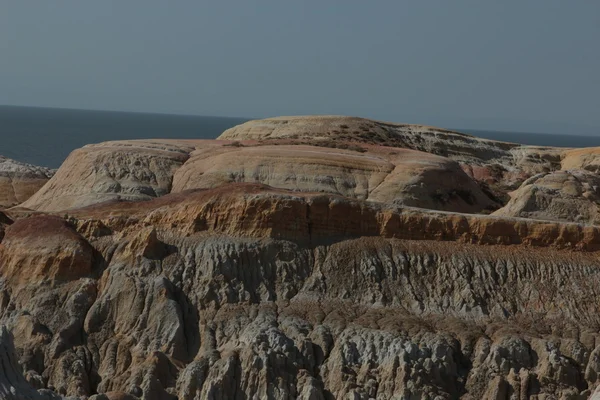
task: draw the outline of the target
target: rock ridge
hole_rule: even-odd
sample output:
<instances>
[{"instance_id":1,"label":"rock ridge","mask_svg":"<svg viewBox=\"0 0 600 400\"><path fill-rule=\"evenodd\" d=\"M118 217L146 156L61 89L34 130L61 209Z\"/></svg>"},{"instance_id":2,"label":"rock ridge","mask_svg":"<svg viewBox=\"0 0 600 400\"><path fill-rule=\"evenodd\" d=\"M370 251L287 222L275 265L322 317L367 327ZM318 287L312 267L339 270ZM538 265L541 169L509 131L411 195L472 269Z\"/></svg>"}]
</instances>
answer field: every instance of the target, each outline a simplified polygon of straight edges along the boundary
<instances>
[{"instance_id":1,"label":"rock ridge","mask_svg":"<svg viewBox=\"0 0 600 400\"><path fill-rule=\"evenodd\" d=\"M134 226L141 222L145 226L177 231L189 235L201 233L225 235L236 237L272 238L319 244L325 242L367 236L413 240L430 240L453 241L486 245L494 244L560 248L594 252L600 250L600 226L538 220L440 212L355 200L342 197L312 193L299 193L280 190L257 184L237 184L215 189L185 192L142 203L124 203L93 206L71 211L70 215L82 220L95 221L114 231L128 231L130 223Z\"/></svg>"}]
</instances>

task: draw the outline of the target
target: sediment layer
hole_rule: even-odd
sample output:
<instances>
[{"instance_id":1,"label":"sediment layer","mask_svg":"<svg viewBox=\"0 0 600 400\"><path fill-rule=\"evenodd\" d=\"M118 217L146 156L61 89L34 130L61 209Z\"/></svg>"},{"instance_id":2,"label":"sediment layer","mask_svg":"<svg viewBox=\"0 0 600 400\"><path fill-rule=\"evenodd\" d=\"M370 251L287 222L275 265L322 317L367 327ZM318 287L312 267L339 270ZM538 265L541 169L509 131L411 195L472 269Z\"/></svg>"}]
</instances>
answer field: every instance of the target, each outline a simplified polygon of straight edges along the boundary
<instances>
[{"instance_id":1,"label":"sediment layer","mask_svg":"<svg viewBox=\"0 0 600 400\"><path fill-rule=\"evenodd\" d=\"M539 148L483 140L441 129L337 117L273 118L244 124L213 141L125 141L90 145L74 152L49 182L27 201L0 214L0 396L4 398L177 399L371 399L587 399L600 385L600 305L598 301L600 234L596 219L595 150ZM575 218L568 201L575 199L580 218Z\"/></svg>"}]
</instances>

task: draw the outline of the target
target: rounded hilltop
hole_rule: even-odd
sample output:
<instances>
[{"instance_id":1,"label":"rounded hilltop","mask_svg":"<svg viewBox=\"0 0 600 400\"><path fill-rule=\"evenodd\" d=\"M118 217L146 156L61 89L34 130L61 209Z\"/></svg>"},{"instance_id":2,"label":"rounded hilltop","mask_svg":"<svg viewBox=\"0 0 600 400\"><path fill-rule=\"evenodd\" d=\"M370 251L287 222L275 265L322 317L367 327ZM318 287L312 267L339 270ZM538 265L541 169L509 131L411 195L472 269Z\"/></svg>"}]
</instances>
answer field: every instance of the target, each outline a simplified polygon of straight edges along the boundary
<instances>
[{"instance_id":1,"label":"rounded hilltop","mask_svg":"<svg viewBox=\"0 0 600 400\"><path fill-rule=\"evenodd\" d=\"M38 211L57 212L110 201L139 201L195 189L208 189L236 183L259 183L296 192L313 192L340 195L355 199L442 210L472 213L493 211L501 205L468 176L457 162L451 159L406 148L393 148L377 145L349 144L339 140L325 147L322 142L309 144L302 140L282 141L250 141L234 142L222 140L172 141L145 140L102 143L83 147L70 155L49 183L21 206Z\"/></svg>"},{"instance_id":2,"label":"rounded hilltop","mask_svg":"<svg viewBox=\"0 0 600 400\"><path fill-rule=\"evenodd\" d=\"M478 138L462 133L450 130L423 125L391 123L356 117L338 116L291 116L289 117L278 117L249 121L229 129L219 136L219 140L290 140L321 141L347 141L370 144L414 149L444 156L469 156L476 148L479 154L472 154L476 157L485 158L502 156L502 152L520 145L493 141Z\"/></svg>"},{"instance_id":3,"label":"rounded hilltop","mask_svg":"<svg viewBox=\"0 0 600 400\"><path fill-rule=\"evenodd\" d=\"M23 196L21 207L44 212L58 212L111 201L140 201L188 190L208 189L236 183L256 183L294 192L334 194L360 200L446 211L489 214L508 204L512 194L530 177L564 169L594 168L595 152L546 147L529 146L483 139L450 130L421 125L390 123L355 117L337 116L291 116L248 121L225 131L215 140L134 140L114 141L88 145L73 151L50 181L32 196ZM517 213L512 203L496 215L515 216L531 215L545 218L545 213ZM591 201L596 197L586 196L582 203Z\"/></svg>"},{"instance_id":4,"label":"rounded hilltop","mask_svg":"<svg viewBox=\"0 0 600 400\"><path fill-rule=\"evenodd\" d=\"M309 115L307 116L282 116L249 121L224 131L218 138L227 140L246 139L282 139L291 138L296 139L303 138L307 139L321 137L330 137L334 136L351 140L371 140L375 142L382 142L386 140L393 140L394 133L401 131L442 133L467 137L471 136L460 132L423 125L392 123L357 117L330 115Z\"/></svg>"},{"instance_id":5,"label":"rounded hilltop","mask_svg":"<svg viewBox=\"0 0 600 400\"><path fill-rule=\"evenodd\" d=\"M494 213L494 215L508 217L517 217L561 221L570 221L595 224L600 224L600 178L597 174L582 170L561 170L536 175L523 183L520 188L511 193L511 199L505 206Z\"/></svg>"},{"instance_id":6,"label":"rounded hilltop","mask_svg":"<svg viewBox=\"0 0 600 400\"><path fill-rule=\"evenodd\" d=\"M517 189L522 182L533 175L560 169L563 149L528 146L482 139L450 130L421 125L397 124L344 116L296 116L271 118L246 122L223 132L216 140L137 140L115 141L89 145L73 151L49 183L21 205L31 210L57 212L110 201L140 201L193 189L208 189L234 183L257 183L297 192L314 192L340 195L355 199L447 211L473 213L490 213L506 204L510 191Z\"/></svg>"}]
</instances>

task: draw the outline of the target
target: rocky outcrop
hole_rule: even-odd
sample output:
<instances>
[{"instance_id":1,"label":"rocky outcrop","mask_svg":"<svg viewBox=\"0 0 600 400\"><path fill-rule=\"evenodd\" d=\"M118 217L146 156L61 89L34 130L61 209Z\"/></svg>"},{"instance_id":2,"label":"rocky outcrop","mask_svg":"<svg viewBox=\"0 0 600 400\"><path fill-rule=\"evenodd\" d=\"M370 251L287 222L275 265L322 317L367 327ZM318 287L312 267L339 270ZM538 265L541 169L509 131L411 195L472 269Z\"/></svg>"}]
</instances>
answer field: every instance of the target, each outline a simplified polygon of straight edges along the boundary
<instances>
[{"instance_id":1,"label":"rocky outcrop","mask_svg":"<svg viewBox=\"0 0 600 400\"><path fill-rule=\"evenodd\" d=\"M24 378L19 367L11 333L4 327L0 325L0 398L8 400L58 400L62 398L47 390L38 391Z\"/></svg>"},{"instance_id":2,"label":"rocky outcrop","mask_svg":"<svg viewBox=\"0 0 600 400\"><path fill-rule=\"evenodd\" d=\"M600 172L600 161L598 157L600 156L600 148L596 147L597 148L592 148L572 149L565 151L562 157L561 164L562 169L567 170L572 170L581 169L589 172L596 173Z\"/></svg>"},{"instance_id":3,"label":"rocky outcrop","mask_svg":"<svg viewBox=\"0 0 600 400\"><path fill-rule=\"evenodd\" d=\"M337 116L297 116L295 117L281 117L250 121L225 131L218 139L225 140L256 140L264 143L295 142L324 146L335 145L341 141L356 143L375 144L390 147L411 149L445 157L458 162L468 175L483 186L494 201L507 202L506 192L516 189L527 178L539 173L560 169L561 161L565 149L534 146L528 146L483 139L457 132L428 126L390 123L360 118Z\"/></svg>"},{"instance_id":4,"label":"rocky outcrop","mask_svg":"<svg viewBox=\"0 0 600 400\"><path fill-rule=\"evenodd\" d=\"M266 186L247 184L238 184L211 190L187 192L183 194L171 195L145 203L125 203L117 205L109 204L72 211L71 216L75 218L94 218L110 232L135 230L136 246L146 252L151 243L156 243L151 231L140 231L136 224L190 236L198 234L221 235L236 237L271 238L282 239L313 245L363 236L371 236L412 240L435 240L482 244L524 245L534 247L546 247L594 251L600 249L600 227L519 219L506 219L490 216L446 213L392 206L349 199L344 197L314 194L301 194L272 189ZM155 244L152 251L158 251Z\"/></svg>"},{"instance_id":5,"label":"rocky outcrop","mask_svg":"<svg viewBox=\"0 0 600 400\"><path fill-rule=\"evenodd\" d=\"M322 141L327 140L344 140L412 149L454 158L483 160L500 159L508 156L511 149L519 148L519 145L482 139L454 131L421 125L399 124L376 121L367 119L338 116L295 116L293 117L281 117L249 121L225 131L218 139L225 140L263 140L267 141L285 139Z\"/></svg>"},{"instance_id":6,"label":"rocky outcrop","mask_svg":"<svg viewBox=\"0 0 600 400\"><path fill-rule=\"evenodd\" d=\"M235 182L260 183L278 188L302 192L319 192L340 195L353 198L400 205L417 206L424 208L465 212L476 212L496 209L499 205L485 194L477 184L464 173L456 162L426 153L402 149L393 151L379 146L364 148L364 152L304 145L262 145L256 146L210 148L196 151L192 156L175 174L172 192L201 188L212 188Z\"/></svg>"},{"instance_id":7,"label":"rocky outcrop","mask_svg":"<svg viewBox=\"0 0 600 400\"><path fill-rule=\"evenodd\" d=\"M173 194L145 202L108 204L71 211L68 220L36 216L19 220L8 228L3 244L2 265L9 265L0 279L0 322L14 333L20 372L32 387L49 388L62 396L97 396L101 398L184 399L225 398L466 398L586 398L599 382L597 357L599 313L596 298L598 235L594 227L425 211L326 195L293 193L258 185L238 184L212 189ZM91 247L97 254L70 260L65 271L52 262L47 269L56 279L39 280L38 259L60 260L60 254L88 254ZM45 246L44 255L19 248L20 243L32 242L42 237L34 247ZM32 279L17 275L19 271L31 271Z\"/></svg>"},{"instance_id":8,"label":"rocky outcrop","mask_svg":"<svg viewBox=\"0 0 600 400\"><path fill-rule=\"evenodd\" d=\"M263 183L279 188L305 192L322 192L381 202L463 212L493 211L501 205L491 198L452 160L425 153L401 149L393 151L381 146L372 146L362 152L352 150L301 145L260 145L253 142L243 146L230 146L227 142L207 141L133 142L111 142L82 148L70 155L51 182L21 206L40 211L61 211L108 201L143 200L192 189L217 187L230 183L242 182Z\"/></svg>"},{"instance_id":9,"label":"rocky outcrop","mask_svg":"<svg viewBox=\"0 0 600 400\"><path fill-rule=\"evenodd\" d=\"M560 153L564 150L546 147L527 146L484 139L454 131L429 126L391 123L343 116L296 116L292 117L281 117L250 121L227 130L218 138L222 140L261 140L265 141L290 140L322 142L333 140L338 141L342 140L411 149L447 157L462 163L480 165L495 162L509 166L517 164L529 164L526 168L560 163Z\"/></svg>"},{"instance_id":10,"label":"rocky outcrop","mask_svg":"<svg viewBox=\"0 0 600 400\"><path fill-rule=\"evenodd\" d=\"M5 235L6 228L13 223L13 221L9 216L2 212L0 212L0 242L1 242Z\"/></svg>"},{"instance_id":11,"label":"rocky outcrop","mask_svg":"<svg viewBox=\"0 0 600 400\"><path fill-rule=\"evenodd\" d=\"M46 280L54 281L71 280L92 275L94 259L94 250L85 239L84 239L61 218L45 216L39 216L18 220L6 229L4 238L0 246L0 256L2 260L0 267L0 273L6 280L31 283Z\"/></svg>"},{"instance_id":12,"label":"rocky outcrop","mask_svg":"<svg viewBox=\"0 0 600 400\"><path fill-rule=\"evenodd\" d=\"M598 225L600 221L599 207L600 201L600 176L583 170L562 170L549 173L539 174L525 181L520 188L511 194L511 199L506 206L494 213L494 215L560 221L571 221Z\"/></svg>"},{"instance_id":13,"label":"rocky outcrop","mask_svg":"<svg viewBox=\"0 0 600 400\"><path fill-rule=\"evenodd\" d=\"M130 141L108 142L96 145L88 145L71 153L58 171L44 187L22 205L23 207L44 211L58 211L108 201L135 200L145 200L166 194L170 192L174 172L186 161L194 147L191 142L183 141L153 140L155 141Z\"/></svg>"},{"instance_id":14,"label":"rocky outcrop","mask_svg":"<svg viewBox=\"0 0 600 400\"><path fill-rule=\"evenodd\" d=\"M600 388L600 304L596 290L600 282L600 226L595 225L595 152L528 147L482 140L445 130L335 117L273 119L242 125L214 141L125 141L88 146L73 153L50 182L20 208L0 216L0 338L0 398L60 398L172 400L273 398L278 399L586 399ZM587 224L571 222L567 201L573 201ZM475 215L490 211L510 195L510 202L495 215Z\"/></svg>"},{"instance_id":15,"label":"rocky outcrop","mask_svg":"<svg viewBox=\"0 0 600 400\"><path fill-rule=\"evenodd\" d=\"M508 199L507 193L517 188L525 179L536 174L560 169L565 149L525 146L481 139L456 132L424 126L392 124L358 118L324 117L286 117L249 122L224 132L218 140L167 140L110 142L87 146L72 153L51 181L21 206L38 211L62 211L109 201L130 201L145 200L188 189L211 188L230 183L242 182L261 183L287 190L336 194L361 199L440 210L475 213L489 213L501 207Z\"/></svg>"},{"instance_id":16,"label":"rocky outcrop","mask_svg":"<svg viewBox=\"0 0 600 400\"><path fill-rule=\"evenodd\" d=\"M23 163L0 156L0 208L7 208L23 202L29 198L39 190L53 175L53 171L46 168L34 166L29 164Z\"/></svg>"}]
</instances>

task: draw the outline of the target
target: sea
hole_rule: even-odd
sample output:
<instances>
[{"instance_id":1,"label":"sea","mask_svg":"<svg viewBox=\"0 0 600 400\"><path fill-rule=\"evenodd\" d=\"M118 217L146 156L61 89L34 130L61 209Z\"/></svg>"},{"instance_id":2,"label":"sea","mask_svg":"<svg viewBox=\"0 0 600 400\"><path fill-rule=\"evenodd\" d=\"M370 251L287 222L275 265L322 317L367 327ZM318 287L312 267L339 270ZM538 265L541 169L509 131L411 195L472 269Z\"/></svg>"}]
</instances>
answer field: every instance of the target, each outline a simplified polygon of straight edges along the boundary
<instances>
[{"instance_id":1,"label":"sea","mask_svg":"<svg viewBox=\"0 0 600 400\"><path fill-rule=\"evenodd\" d=\"M9 106L0 106L0 155L23 162L51 168L58 168L71 151L87 144L113 140L154 138L205 139L214 139L225 130L249 120L242 118L140 113ZM489 139L533 145L567 147L587 147L600 146L600 136L567 135L464 129L454 127L458 131Z\"/></svg>"},{"instance_id":2,"label":"sea","mask_svg":"<svg viewBox=\"0 0 600 400\"><path fill-rule=\"evenodd\" d=\"M218 117L122 112L81 110L51 108L0 106L0 155L19 161L57 169L72 151L87 144L112 140L166 138L191 139L213 139L220 135L224 130L247 121L249 119Z\"/></svg>"}]
</instances>

